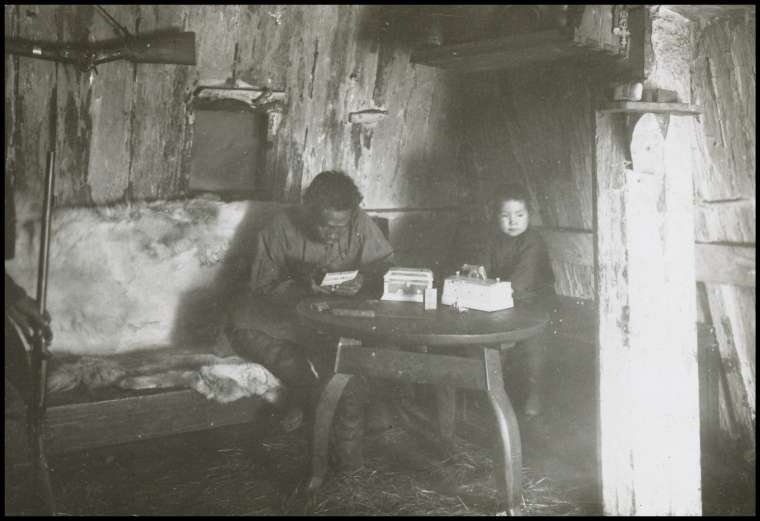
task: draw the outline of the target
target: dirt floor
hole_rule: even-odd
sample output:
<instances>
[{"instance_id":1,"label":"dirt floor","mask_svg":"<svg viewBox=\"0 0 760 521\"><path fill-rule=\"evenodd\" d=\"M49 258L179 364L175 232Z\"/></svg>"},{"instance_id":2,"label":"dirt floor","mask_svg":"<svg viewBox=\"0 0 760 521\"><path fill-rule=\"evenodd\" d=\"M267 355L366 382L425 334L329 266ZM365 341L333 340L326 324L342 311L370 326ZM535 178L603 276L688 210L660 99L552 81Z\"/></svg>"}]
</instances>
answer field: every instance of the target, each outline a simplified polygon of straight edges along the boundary
<instances>
[{"instance_id":1,"label":"dirt floor","mask_svg":"<svg viewBox=\"0 0 760 521\"><path fill-rule=\"evenodd\" d=\"M504 512L493 484L495 427L487 403L473 393L461 394L455 447L443 447L436 438L432 408L427 406L423 396L387 419L385 429L366 434L365 467L353 473L331 473L319 493L309 497L304 490L308 466L307 428L288 434L277 433L271 416L253 424L69 454L51 459L52 478L57 500L56 510L62 514L111 515L190 514L273 515L291 514L418 515L497 515ZM592 348L586 344L563 341L553 347L549 370L546 411L537 419L519 418L523 444L523 512L527 515L601 515L597 473ZM709 468L703 469L704 514L755 514L755 471L723 458L711 457ZM6 464L6 514L32 514L24 473L10 475ZM519 371L510 371L508 389L517 410L521 407L522 393Z\"/></svg>"}]
</instances>

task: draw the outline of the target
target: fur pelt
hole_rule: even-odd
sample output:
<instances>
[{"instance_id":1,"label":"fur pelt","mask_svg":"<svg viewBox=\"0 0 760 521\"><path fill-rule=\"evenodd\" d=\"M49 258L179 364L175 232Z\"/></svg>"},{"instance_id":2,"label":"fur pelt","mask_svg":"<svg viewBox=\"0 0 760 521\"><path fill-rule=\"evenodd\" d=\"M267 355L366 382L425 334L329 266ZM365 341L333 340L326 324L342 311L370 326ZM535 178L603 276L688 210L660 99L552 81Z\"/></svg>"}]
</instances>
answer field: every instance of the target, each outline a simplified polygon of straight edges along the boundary
<instances>
[{"instance_id":1,"label":"fur pelt","mask_svg":"<svg viewBox=\"0 0 760 521\"><path fill-rule=\"evenodd\" d=\"M79 389L93 390L110 386L126 389L192 388L209 398L224 404L243 397L258 396L272 403L279 399L282 388L281 382L265 368L259 364L249 363L237 356L222 357L211 354L197 354L168 349L153 352L136 352L108 357L88 356L66 361L53 366L48 379L48 392L58 392Z\"/></svg>"},{"instance_id":2,"label":"fur pelt","mask_svg":"<svg viewBox=\"0 0 760 521\"><path fill-rule=\"evenodd\" d=\"M183 201L163 201L93 208L58 208L52 214L47 308L52 317L53 340L50 350L55 353L108 354L173 345L186 345L199 339L209 343L218 335L228 293L244 282L245 262L256 230L278 207L276 203L226 202L202 199ZM41 218L22 200L17 200L16 257L5 264L7 273L31 295L35 296ZM228 261L242 269L240 273L228 270ZM241 260L231 259L233 249Z\"/></svg>"}]
</instances>

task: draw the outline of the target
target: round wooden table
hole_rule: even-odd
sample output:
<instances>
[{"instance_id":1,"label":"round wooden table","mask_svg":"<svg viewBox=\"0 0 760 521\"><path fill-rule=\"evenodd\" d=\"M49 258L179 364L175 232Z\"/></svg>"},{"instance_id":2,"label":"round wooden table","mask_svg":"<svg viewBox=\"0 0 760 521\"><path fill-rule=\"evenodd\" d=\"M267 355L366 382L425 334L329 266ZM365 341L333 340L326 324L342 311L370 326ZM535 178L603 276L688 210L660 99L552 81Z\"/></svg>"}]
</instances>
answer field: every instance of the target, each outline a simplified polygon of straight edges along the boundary
<instances>
[{"instance_id":1,"label":"round wooden table","mask_svg":"<svg viewBox=\"0 0 760 521\"><path fill-rule=\"evenodd\" d=\"M329 433L337 404L346 385L353 375L481 390L487 394L499 427L501 457L497 458L501 467L497 475L507 511L516 515L520 513L522 473L520 434L515 414L504 387L500 356L500 351L541 332L549 320L547 312L528 307L494 312L467 311L460 312L449 306L440 306L435 310L425 310L421 303L322 297L305 299L298 304L296 312L304 325L339 338L334 371L321 394L315 415L310 490L320 487L327 470L327 456ZM469 346L478 353L475 358L458 356L454 353L446 353L445 347ZM400 351L397 346L420 347L435 347L435 353ZM453 411L444 432L444 436L453 435Z\"/></svg>"}]
</instances>

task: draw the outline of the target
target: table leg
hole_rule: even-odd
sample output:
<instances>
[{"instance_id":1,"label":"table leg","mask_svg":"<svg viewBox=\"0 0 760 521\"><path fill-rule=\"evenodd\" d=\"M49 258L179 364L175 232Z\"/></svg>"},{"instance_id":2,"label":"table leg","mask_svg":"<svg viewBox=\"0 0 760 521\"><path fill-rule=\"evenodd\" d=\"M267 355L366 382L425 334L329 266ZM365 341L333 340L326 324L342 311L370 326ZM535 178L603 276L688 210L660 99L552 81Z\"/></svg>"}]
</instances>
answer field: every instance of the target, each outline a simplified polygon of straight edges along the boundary
<instances>
[{"instance_id":1,"label":"table leg","mask_svg":"<svg viewBox=\"0 0 760 521\"><path fill-rule=\"evenodd\" d=\"M312 445L312 459L311 478L308 485L308 490L312 492L321 486L328 467L328 454L329 436L335 411L344 389L352 375L336 373L330 379L322 392L316 409Z\"/></svg>"},{"instance_id":2,"label":"table leg","mask_svg":"<svg viewBox=\"0 0 760 521\"><path fill-rule=\"evenodd\" d=\"M521 442L518 424L513 408L504 388L503 378L499 351L491 348L484 348L485 367L487 376L487 394L497 420L502 457L498 460L501 464L496 473L497 480L504 493L507 511L511 515L521 515L522 487L522 465Z\"/></svg>"},{"instance_id":3,"label":"table leg","mask_svg":"<svg viewBox=\"0 0 760 521\"><path fill-rule=\"evenodd\" d=\"M453 440L455 429L456 397L456 388L449 385L444 384L436 386L436 396L438 417L437 416L441 437L450 444Z\"/></svg>"}]
</instances>

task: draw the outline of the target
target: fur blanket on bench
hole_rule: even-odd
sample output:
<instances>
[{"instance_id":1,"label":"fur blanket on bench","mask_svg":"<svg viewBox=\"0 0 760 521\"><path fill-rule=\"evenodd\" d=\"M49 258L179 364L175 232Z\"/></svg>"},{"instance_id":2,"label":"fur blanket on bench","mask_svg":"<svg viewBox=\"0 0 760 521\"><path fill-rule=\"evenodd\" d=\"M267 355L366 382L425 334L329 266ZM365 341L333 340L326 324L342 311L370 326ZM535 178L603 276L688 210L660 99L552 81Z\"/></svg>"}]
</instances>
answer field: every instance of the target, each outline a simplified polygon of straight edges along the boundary
<instances>
[{"instance_id":1,"label":"fur blanket on bench","mask_svg":"<svg viewBox=\"0 0 760 521\"><path fill-rule=\"evenodd\" d=\"M133 390L169 388L190 388L217 402L226 403L245 397L256 396L275 404L281 396L282 383L264 367L235 356L222 357L212 354L202 354L171 349L159 350L137 351L121 355L106 356L59 357L53 359L47 384L48 392L60 392L78 389L93 390L110 386Z\"/></svg>"}]
</instances>

